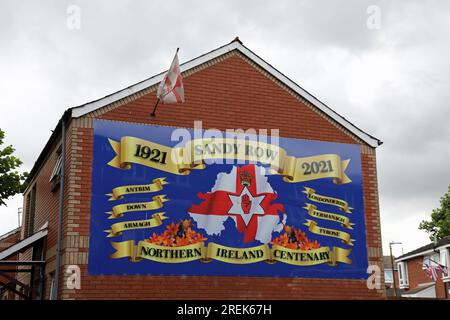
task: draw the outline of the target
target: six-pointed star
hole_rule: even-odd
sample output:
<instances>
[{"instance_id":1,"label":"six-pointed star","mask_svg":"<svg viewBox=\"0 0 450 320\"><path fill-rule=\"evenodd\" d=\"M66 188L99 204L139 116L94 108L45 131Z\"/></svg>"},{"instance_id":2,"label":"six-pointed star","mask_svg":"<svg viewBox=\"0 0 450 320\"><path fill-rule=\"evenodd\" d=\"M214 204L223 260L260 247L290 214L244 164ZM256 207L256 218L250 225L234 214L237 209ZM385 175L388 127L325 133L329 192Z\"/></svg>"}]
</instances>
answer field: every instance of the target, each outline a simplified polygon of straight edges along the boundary
<instances>
[{"instance_id":1,"label":"six-pointed star","mask_svg":"<svg viewBox=\"0 0 450 320\"><path fill-rule=\"evenodd\" d=\"M265 197L265 195L253 197L249 190L245 187L239 196L229 195L229 197L232 202L232 207L229 209L228 214L233 214L241 216L246 226L247 226L254 214L255 215L264 215L264 210L260 205ZM247 214L243 211L242 204L242 196L247 194L251 202L251 208Z\"/></svg>"}]
</instances>

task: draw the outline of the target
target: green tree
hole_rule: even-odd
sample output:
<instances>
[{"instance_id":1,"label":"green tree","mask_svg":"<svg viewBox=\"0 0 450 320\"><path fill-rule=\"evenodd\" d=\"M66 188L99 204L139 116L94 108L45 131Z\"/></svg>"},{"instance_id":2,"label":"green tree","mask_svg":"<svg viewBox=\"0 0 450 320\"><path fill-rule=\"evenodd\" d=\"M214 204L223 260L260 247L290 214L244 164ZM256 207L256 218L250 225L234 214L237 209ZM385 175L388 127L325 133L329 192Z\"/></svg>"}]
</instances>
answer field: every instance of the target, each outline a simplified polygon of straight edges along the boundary
<instances>
[{"instance_id":1,"label":"green tree","mask_svg":"<svg viewBox=\"0 0 450 320\"><path fill-rule=\"evenodd\" d=\"M422 221L419 226L419 229L422 230L430 234L430 238L433 242L436 236L437 241L438 240L450 235L450 185L447 192L440 200L440 208L434 209L431 215L431 221Z\"/></svg>"},{"instance_id":2,"label":"green tree","mask_svg":"<svg viewBox=\"0 0 450 320\"><path fill-rule=\"evenodd\" d=\"M17 170L21 165L22 161L13 155L15 149L11 146L7 146L2 148L4 136L5 136L4 132L0 128L0 205L6 205L6 200L10 197L18 193L22 193L25 188L25 181L28 175L27 173L20 174Z\"/></svg>"}]
</instances>

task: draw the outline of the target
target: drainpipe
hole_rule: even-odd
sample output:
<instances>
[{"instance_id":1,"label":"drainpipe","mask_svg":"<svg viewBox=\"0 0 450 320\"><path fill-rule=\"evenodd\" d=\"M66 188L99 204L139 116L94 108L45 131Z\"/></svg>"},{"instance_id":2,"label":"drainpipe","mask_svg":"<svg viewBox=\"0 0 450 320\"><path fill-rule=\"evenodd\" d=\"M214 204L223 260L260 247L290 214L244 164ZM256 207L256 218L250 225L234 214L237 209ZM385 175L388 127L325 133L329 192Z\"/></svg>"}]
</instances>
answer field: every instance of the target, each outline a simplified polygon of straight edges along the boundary
<instances>
[{"instance_id":1,"label":"drainpipe","mask_svg":"<svg viewBox=\"0 0 450 320\"><path fill-rule=\"evenodd\" d=\"M66 142L66 129L65 125L66 119L65 114L61 120L62 139L61 152L62 161L61 164L60 190L59 197L59 211L58 215L57 236L56 259L55 276L54 286L52 292L51 300L57 300L59 291L59 283L61 264L62 238L62 225L63 217L64 195L65 160L66 156L65 152Z\"/></svg>"}]
</instances>

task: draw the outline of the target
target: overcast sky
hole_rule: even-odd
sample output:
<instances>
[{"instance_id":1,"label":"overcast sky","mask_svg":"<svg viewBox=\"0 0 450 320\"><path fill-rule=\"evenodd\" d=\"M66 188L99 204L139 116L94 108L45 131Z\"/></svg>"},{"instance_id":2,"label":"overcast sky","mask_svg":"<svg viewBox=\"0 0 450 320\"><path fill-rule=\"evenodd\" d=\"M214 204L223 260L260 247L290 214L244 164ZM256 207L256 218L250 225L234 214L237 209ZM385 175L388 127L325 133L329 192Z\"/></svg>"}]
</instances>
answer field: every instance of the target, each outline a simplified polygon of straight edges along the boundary
<instances>
[{"instance_id":1,"label":"overcast sky","mask_svg":"<svg viewBox=\"0 0 450 320\"><path fill-rule=\"evenodd\" d=\"M24 161L23 170L29 171L65 109L99 98L167 69L176 47L180 47L179 59L181 63L230 42L237 34L245 45L342 115L384 142L377 150L383 243L386 255L389 240L402 241L404 253L428 242L428 236L417 228L420 221L428 216L450 184L450 16L450 1L364 1L360 0L332 1L169 1L13 1L1 0L0 5L0 128L6 132L6 143L15 145L17 155ZM17 226L17 208L22 206L21 195L8 200L8 207L0 207L0 235ZM393 253L402 253L399 246Z\"/></svg>"}]
</instances>

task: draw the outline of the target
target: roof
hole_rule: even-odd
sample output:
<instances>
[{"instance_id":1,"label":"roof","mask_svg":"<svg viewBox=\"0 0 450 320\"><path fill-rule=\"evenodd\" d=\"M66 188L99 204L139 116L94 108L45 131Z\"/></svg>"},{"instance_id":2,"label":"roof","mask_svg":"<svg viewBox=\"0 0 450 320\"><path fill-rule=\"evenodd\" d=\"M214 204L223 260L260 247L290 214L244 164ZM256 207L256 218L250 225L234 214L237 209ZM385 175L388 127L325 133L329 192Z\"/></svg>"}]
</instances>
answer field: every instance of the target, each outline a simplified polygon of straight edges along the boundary
<instances>
[{"instance_id":1,"label":"roof","mask_svg":"<svg viewBox=\"0 0 450 320\"><path fill-rule=\"evenodd\" d=\"M15 244L0 252L0 260L6 259L11 256L18 253L22 252L33 245L34 243L43 238L47 235L48 231L45 226L45 228L41 230L40 230L29 237Z\"/></svg>"},{"instance_id":2,"label":"roof","mask_svg":"<svg viewBox=\"0 0 450 320\"><path fill-rule=\"evenodd\" d=\"M397 294L397 297L403 296L401 295L406 291L403 289L396 288L395 291L394 290L394 288L390 287L392 288L386 288L386 296L390 297L394 297L395 296L395 292L396 290Z\"/></svg>"},{"instance_id":3,"label":"roof","mask_svg":"<svg viewBox=\"0 0 450 320\"><path fill-rule=\"evenodd\" d=\"M309 102L327 115L341 125L372 147L376 147L382 144L380 140L365 132L336 112L286 76L242 44L243 43L236 37L232 42L184 63L180 65L181 73L189 70L234 50L239 52L252 61ZM97 100L72 108L72 116L76 118L96 110L159 83L163 79L165 72L161 73L121 90Z\"/></svg>"},{"instance_id":4,"label":"roof","mask_svg":"<svg viewBox=\"0 0 450 320\"><path fill-rule=\"evenodd\" d=\"M450 247L450 236L448 236L443 238L435 243L433 242L409 252L396 258L396 261L406 260L417 256L423 255L436 248L449 245Z\"/></svg>"},{"instance_id":5,"label":"roof","mask_svg":"<svg viewBox=\"0 0 450 320\"><path fill-rule=\"evenodd\" d=\"M383 256L383 261L384 269L392 269L391 256ZM397 270L397 266L398 265L394 264L394 270ZM394 256L394 260L395 262L395 258Z\"/></svg>"},{"instance_id":6,"label":"roof","mask_svg":"<svg viewBox=\"0 0 450 320\"><path fill-rule=\"evenodd\" d=\"M21 228L19 227L17 228L12 230L2 235L0 235L0 241L1 241L19 232L20 232Z\"/></svg>"},{"instance_id":7,"label":"roof","mask_svg":"<svg viewBox=\"0 0 450 320\"><path fill-rule=\"evenodd\" d=\"M429 282L431 283L420 284L416 287L410 290L409 290L402 292L402 296L405 296L419 293L420 292L430 288L430 287L434 287L435 283L433 282Z\"/></svg>"},{"instance_id":8,"label":"roof","mask_svg":"<svg viewBox=\"0 0 450 320\"><path fill-rule=\"evenodd\" d=\"M238 37L231 42L179 65L181 72L185 72L189 70L197 67L232 51L237 51L274 77L296 93L305 99L317 108L370 146L374 148L382 144L380 140L359 128L348 120L329 107L275 68L242 44ZM60 135L61 121L67 121L72 118L78 118L143 90L159 83L164 78L165 71L99 99L74 107L70 108L66 111L56 127L33 167L28 177L27 182L31 181L34 175L38 170L46 156L46 154Z\"/></svg>"}]
</instances>

